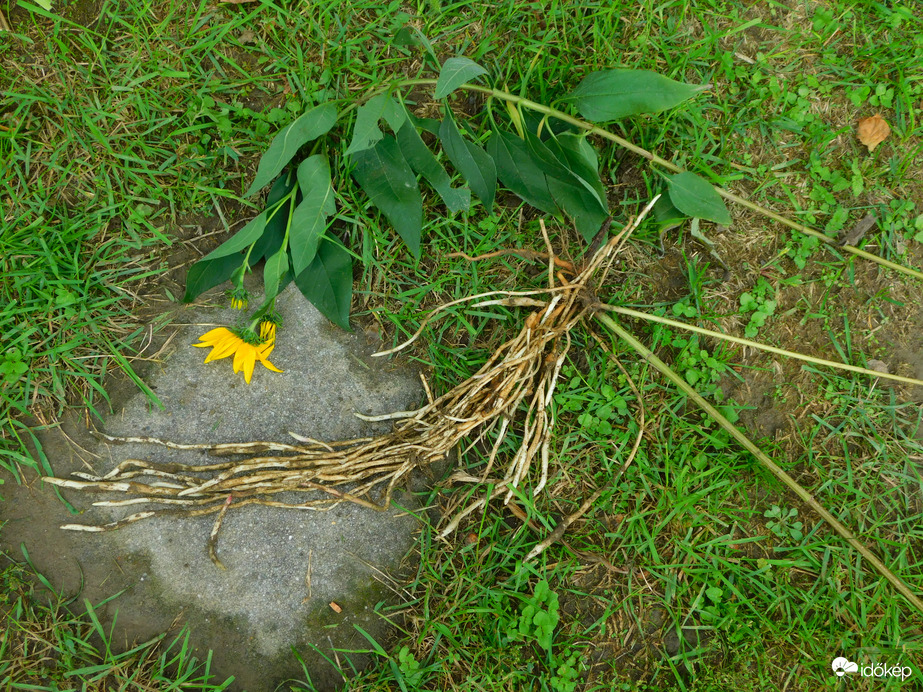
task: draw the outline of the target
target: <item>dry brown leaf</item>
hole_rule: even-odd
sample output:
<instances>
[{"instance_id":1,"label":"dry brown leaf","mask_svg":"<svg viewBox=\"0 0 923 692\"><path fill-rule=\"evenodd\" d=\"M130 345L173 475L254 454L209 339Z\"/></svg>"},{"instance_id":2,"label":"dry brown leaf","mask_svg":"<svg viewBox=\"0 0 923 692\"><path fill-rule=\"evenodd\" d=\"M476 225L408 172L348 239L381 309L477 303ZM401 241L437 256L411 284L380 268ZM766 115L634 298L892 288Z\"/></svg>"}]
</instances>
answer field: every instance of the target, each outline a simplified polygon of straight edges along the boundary
<instances>
[{"instance_id":1,"label":"dry brown leaf","mask_svg":"<svg viewBox=\"0 0 923 692\"><path fill-rule=\"evenodd\" d=\"M870 153L883 141L890 135L890 127L880 114L873 115L858 122L857 136L860 142L869 148Z\"/></svg>"},{"instance_id":2,"label":"dry brown leaf","mask_svg":"<svg viewBox=\"0 0 923 692\"><path fill-rule=\"evenodd\" d=\"M335 602L331 602L330 601L329 606L334 612L338 613L338 614L342 612L342 607L340 606Z\"/></svg>"}]
</instances>

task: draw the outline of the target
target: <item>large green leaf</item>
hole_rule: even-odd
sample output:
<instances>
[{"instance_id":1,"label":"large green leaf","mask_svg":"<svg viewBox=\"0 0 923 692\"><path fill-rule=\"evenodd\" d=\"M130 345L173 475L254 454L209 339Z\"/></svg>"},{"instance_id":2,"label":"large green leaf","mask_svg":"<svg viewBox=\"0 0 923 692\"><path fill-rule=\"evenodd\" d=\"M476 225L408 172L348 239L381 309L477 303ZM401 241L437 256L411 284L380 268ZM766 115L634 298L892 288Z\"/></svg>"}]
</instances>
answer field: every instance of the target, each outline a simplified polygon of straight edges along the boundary
<instances>
[{"instance_id":1,"label":"large green leaf","mask_svg":"<svg viewBox=\"0 0 923 692\"><path fill-rule=\"evenodd\" d=\"M537 164L546 176L554 176L564 180L568 180L575 176L562 154L561 161L554 153L540 138L527 129L523 140L533 161Z\"/></svg>"},{"instance_id":2,"label":"large green leaf","mask_svg":"<svg viewBox=\"0 0 923 692\"><path fill-rule=\"evenodd\" d=\"M352 291L352 257L339 243L325 239L320 245L316 254L310 265L295 278L295 283L307 299L328 319L344 329L349 330L349 314Z\"/></svg>"},{"instance_id":3,"label":"large green leaf","mask_svg":"<svg viewBox=\"0 0 923 692\"><path fill-rule=\"evenodd\" d=\"M463 84L473 78L487 73L487 70L468 58L462 57L457 57L446 60L440 71L434 94L435 98L440 99L447 96Z\"/></svg>"},{"instance_id":4,"label":"large green leaf","mask_svg":"<svg viewBox=\"0 0 923 692\"><path fill-rule=\"evenodd\" d=\"M579 232L589 241L594 237L608 214L608 205L603 202L606 196L600 194L601 183L596 168L595 153L591 162L586 159L586 152L579 148L579 142L565 139L563 144L552 137L544 141L527 129L525 133L525 142L534 161L544 173L548 189L555 204L573 220ZM574 149L565 149L565 145Z\"/></svg>"},{"instance_id":5,"label":"large green leaf","mask_svg":"<svg viewBox=\"0 0 923 692\"><path fill-rule=\"evenodd\" d=\"M608 201L606 191L598 173L598 162L595 150L589 143L585 135L574 133L564 133L548 138L544 143L554 154L559 161L566 162L567 167L594 196L603 209L608 209Z\"/></svg>"},{"instance_id":6,"label":"large green leaf","mask_svg":"<svg viewBox=\"0 0 923 692\"><path fill-rule=\"evenodd\" d=\"M264 264L264 300L268 301L274 298L278 295L280 288L280 281L284 275L288 272L289 264L287 253L284 248L279 248L279 250L269 257Z\"/></svg>"},{"instance_id":7,"label":"large green leaf","mask_svg":"<svg viewBox=\"0 0 923 692\"><path fill-rule=\"evenodd\" d=\"M706 219L726 226L731 224L731 217L723 200L711 184L703 178L692 172L685 172L671 176L667 176L670 200L677 209L688 216Z\"/></svg>"},{"instance_id":8,"label":"large green leaf","mask_svg":"<svg viewBox=\"0 0 923 692\"><path fill-rule=\"evenodd\" d=\"M499 178L504 185L530 205L547 213L555 214L559 212L548 186L541 164L534 158L525 142L513 134L502 131L494 131L488 142L488 152L496 163Z\"/></svg>"},{"instance_id":9,"label":"large green leaf","mask_svg":"<svg viewBox=\"0 0 923 692\"><path fill-rule=\"evenodd\" d=\"M336 211L335 203L328 160L325 156L317 154L306 159L299 165L297 175L302 198L292 215L289 233L289 250L295 276L299 275L313 260L327 224L327 217Z\"/></svg>"},{"instance_id":10,"label":"large green leaf","mask_svg":"<svg viewBox=\"0 0 923 692\"><path fill-rule=\"evenodd\" d=\"M412 122L408 121L402 127L397 134L397 140L403 154L414 171L423 176L438 193L451 213L470 209L471 193L467 188L453 188L448 174L423 141Z\"/></svg>"},{"instance_id":11,"label":"large green leaf","mask_svg":"<svg viewBox=\"0 0 923 692\"><path fill-rule=\"evenodd\" d=\"M239 253L248 248L260 238L266 227L268 212L264 210L231 238L192 266L187 275L185 292L183 302L190 302L203 292L228 280L232 274L241 264L242 260Z\"/></svg>"},{"instance_id":12,"label":"large green leaf","mask_svg":"<svg viewBox=\"0 0 923 692\"><path fill-rule=\"evenodd\" d=\"M572 219L578 231L587 242L591 241L599 231L604 221L608 216L608 210L601 207L596 196L577 180L568 181L549 176L547 180L548 187L556 204Z\"/></svg>"},{"instance_id":13,"label":"large green leaf","mask_svg":"<svg viewBox=\"0 0 923 692\"><path fill-rule=\"evenodd\" d=\"M282 130L273 140L265 154L261 157L256 177L245 196L249 196L263 187L275 178L291 160L301 146L323 135L333 127L337 118L337 109L332 103L324 103L309 110Z\"/></svg>"},{"instance_id":14,"label":"large green leaf","mask_svg":"<svg viewBox=\"0 0 923 692\"><path fill-rule=\"evenodd\" d=\"M265 230L254 246L250 258L251 265L274 254L282 245L290 214L295 203L295 199L291 198L276 211L271 208L289 194L295 185L295 175L293 171L279 176L270 188L266 201L266 209L271 211L268 216Z\"/></svg>"},{"instance_id":15,"label":"large green leaf","mask_svg":"<svg viewBox=\"0 0 923 692\"><path fill-rule=\"evenodd\" d=\"M654 220L657 226L659 233L676 227L689 217L674 206L667 191L666 191L657 199L652 210Z\"/></svg>"},{"instance_id":16,"label":"large green leaf","mask_svg":"<svg viewBox=\"0 0 923 692\"><path fill-rule=\"evenodd\" d=\"M353 175L372 202L388 219L408 246L414 256L419 258L422 229L422 200L415 175L404 158L394 137L388 135L372 148L359 152L352 157L355 163Z\"/></svg>"},{"instance_id":17,"label":"large green leaf","mask_svg":"<svg viewBox=\"0 0 923 692\"><path fill-rule=\"evenodd\" d=\"M705 90L707 86L683 84L648 70L612 69L589 74L565 100L573 101L583 118L595 122L605 122L643 113L655 113L671 108Z\"/></svg>"},{"instance_id":18,"label":"large green leaf","mask_svg":"<svg viewBox=\"0 0 923 692\"><path fill-rule=\"evenodd\" d=\"M484 150L462 137L450 113L447 113L440 126L439 135L444 151L453 165L468 183L474 193L485 206L487 212L490 213L494 199L497 181L497 172L494 160Z\"/></svg>"},{"instance_id":19,"label":"large green leaf","mask_svg":"<svg viewBox=\"0 0 923 692\"><path fill-rule=\"evenodd\" d=\"M346 151L348 156L370 148L383 138L384 134L379 127L378 123L383 117L388 123L389 127L396 133L400 130L406 118L406 111L389 94L378 94L362 105L358 109L351 142Z\"/></svg>"},{"instance_id":20,"label":"large green leaf","mask_svg":"<svg viewBox=\"0 0 923 692\"><path fill-rule=\"evenodd\" d=\"M186 290L182 302L187 303L191 302L202 293L227 281L240 266L242 258L238 255L229 255L206 261L202 259L192 266L187 274L186 283Z\"/></svg>"},{"instance_id":21,"label":"large green leaf","mask_svg":"<svg viewBox=\"0 0 923 692\"><path fill-rule=\"evenodd\" d=\"M239 231L233 236L213 251L204 257L202 261L210 260L234 254L246 249L260 238L263 233L267 223L269 211L265 210L255 217Z\"/></svg>"},{"instance_id":22,"label":"large green leaf","mask_svg":"<svg viewBox=\"0 0 923 692\"><path fill-rule=\"evenodd\" d=\"M416 117L411 111L406 111L410 122L414 124L418 130L428 132L434 136L438 137L440 133L441 121L434 118L422 118Z\"/></svg>"}]
</instances>

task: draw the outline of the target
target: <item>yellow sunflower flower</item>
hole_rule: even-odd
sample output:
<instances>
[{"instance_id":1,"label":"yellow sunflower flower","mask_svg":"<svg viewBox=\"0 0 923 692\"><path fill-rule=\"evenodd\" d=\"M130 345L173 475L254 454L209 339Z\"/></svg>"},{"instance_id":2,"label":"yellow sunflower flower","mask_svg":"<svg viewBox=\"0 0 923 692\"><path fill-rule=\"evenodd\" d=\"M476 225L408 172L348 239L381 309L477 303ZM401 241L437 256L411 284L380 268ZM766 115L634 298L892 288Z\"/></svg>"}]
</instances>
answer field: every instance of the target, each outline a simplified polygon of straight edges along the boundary
<instances>
[{"instance_id":1,"label":"yellow sunflower flower","mask_svg":"<svg viewBox=\"0 0 923 692\"><path fill-rule=\"evenodd\" d=\"M208 332L200 337L200 343L194 343L195 347L209 347L213 349L204 362L206 363L234 355L234 373L243 371L245 380L249 384L257 361L261 362L266 368L275 372L284 372L272 364L268 358L274 348L274 339L258 344L249 343L231 330L224 327L219 327Z\"/></svg>"},{"instance_id":2,"label":"yellow sunflower flower","mask_svg":"<svg viewBox=\"0 0 923 692\"><path fill-rule=\"evenodd\" d=\"M242 341L235 354L234 359L234 373L243 371L245 377L245 381L249 384L252 376L256 361L259 360L266 368L276 372L283 372L268 361L268 357L274 348L274 343L267 343L259 345L253 345Z\"/></svg>"}]
</instances>

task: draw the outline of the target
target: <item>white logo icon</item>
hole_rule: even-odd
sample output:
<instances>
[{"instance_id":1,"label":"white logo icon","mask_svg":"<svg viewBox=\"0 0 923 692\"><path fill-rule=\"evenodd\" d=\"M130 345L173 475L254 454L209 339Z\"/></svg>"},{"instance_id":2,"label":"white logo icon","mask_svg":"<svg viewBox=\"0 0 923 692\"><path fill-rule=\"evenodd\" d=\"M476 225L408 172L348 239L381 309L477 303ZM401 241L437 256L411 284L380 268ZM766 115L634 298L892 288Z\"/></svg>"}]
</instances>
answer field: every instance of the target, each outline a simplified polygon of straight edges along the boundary
<instances>
[{"instance_id":1,"label":"white logo icon","mask_svg":"<svg viewBox=\"0 0 923 692\"><path fill-rule=\"evenodd\" d=\"M837 676L841 677L848 673L859 673L859 668L856 662L851 662L844 657L837 657L832 662L832 669Z\"/></svg>"}]
</instances>

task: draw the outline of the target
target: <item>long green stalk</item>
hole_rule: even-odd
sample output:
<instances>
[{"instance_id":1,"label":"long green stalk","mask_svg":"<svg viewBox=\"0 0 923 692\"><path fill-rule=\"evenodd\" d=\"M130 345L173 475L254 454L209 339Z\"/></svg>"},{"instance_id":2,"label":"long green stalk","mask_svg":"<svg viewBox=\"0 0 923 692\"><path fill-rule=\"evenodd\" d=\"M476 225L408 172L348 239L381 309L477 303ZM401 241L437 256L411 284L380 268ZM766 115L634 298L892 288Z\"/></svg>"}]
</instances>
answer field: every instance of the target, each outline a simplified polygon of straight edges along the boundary
<instances>
[{"instance_id":1,"label":"long green stalk","mask_svg":"<svg viewBox=\"0 0 923 692\"><path fill-rule=\"evenodd\" d=\"M816 512L826 522L851 546L855 549L921 613L923 613L923 603L902 580L890 571L878 557L862 544L848 528L840 522L829 512L806 490L801 486L715 408L700 395L679 375L608 315L603 313L596 313L595 318L611 331L628 344L656 369L669 379L726 430L768 470L780 481Z\"/></svg>"},{"instance_id":2,"label":"long green stalk","mask_svg":"<svg viewBox=\"0 0 923 692\"><path fill-rule=\"evenodd\" d=\"M684 169L604 129L556 109L504 91L474 84L466 83L460 89L482 93L535 111L547 115L585 130L589 133L597 135L641 156L649 161L676 173L683 173ZM799 223L717 186L713 186L716 192L724 198L776 221L804 234L814 237L829 245L836 245L836 240L814 229ZM912 277L923 279L923 272L895 263L851 245L843 245L840 249ZM424 85L436 85L437 79L419 79L400 80L394 85L398 87Z\"/></svg>"},{"instance_id":3,"label":"long green stalk","mask_svg":"<svg viewBox=\"0 0 923 692\"><path fill-rule=\"evenodd\" d=\"M764 351L814 364L853 372L875 378L885 378L913 385L923 386L923 381L916 379L867 369L847 364L809 356L723 333L707 329L675 320L615 305L603 304L601 309L681 329Z\"/></svg>"}]
</instances>

